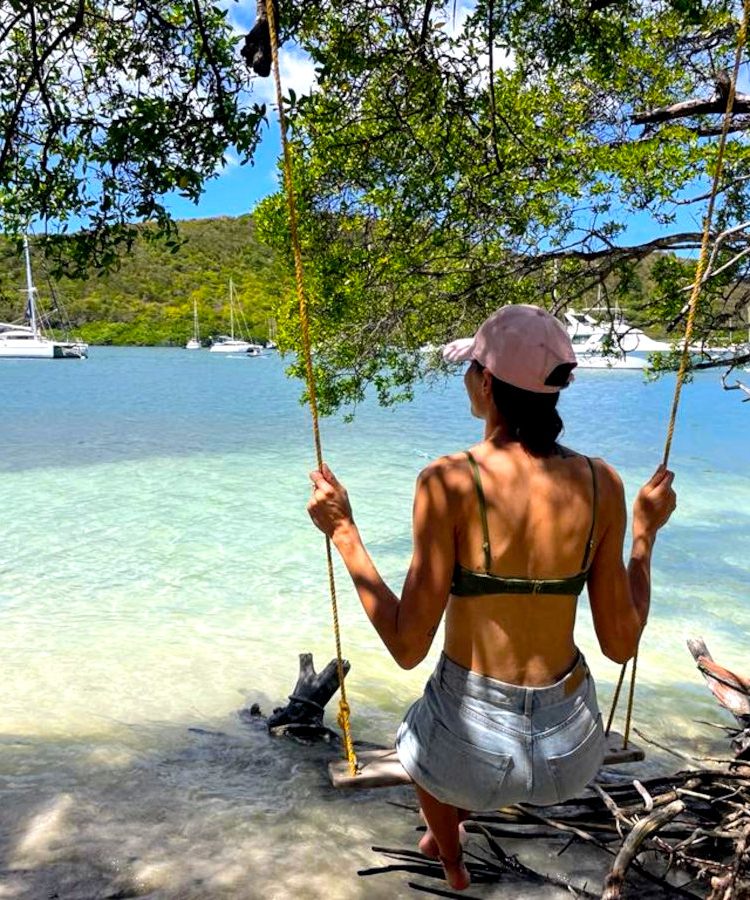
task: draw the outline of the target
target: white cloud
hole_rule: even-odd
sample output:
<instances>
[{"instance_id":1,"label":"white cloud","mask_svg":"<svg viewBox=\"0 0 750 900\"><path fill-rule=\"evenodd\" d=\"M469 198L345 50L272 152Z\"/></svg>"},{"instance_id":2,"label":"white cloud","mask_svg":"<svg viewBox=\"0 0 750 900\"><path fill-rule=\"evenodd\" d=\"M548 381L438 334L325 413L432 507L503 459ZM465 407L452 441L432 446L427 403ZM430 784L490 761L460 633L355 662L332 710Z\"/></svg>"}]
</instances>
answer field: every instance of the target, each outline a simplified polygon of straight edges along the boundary
<instances>
[{"instance_id":1,"label":"white cloud","mask_svg":"<svg viewBox=\"0 0 750 900\"><path fill-rule=\"evenodd\" d=\"M227 10L227 20L231 28L233 36L237 38L242 37L250 31L254 23L255 13L254 9L250 10L247 4L235 2L237 0L219 0L217 5L221 8Z\"/></svg>"},{"instance_id":2,"label":"white cloud","mask_svg":"<svg viewBox=\"0 0 750 900\"><path fill-rule=\"evenodd\" d=\"M466 39L463 34L468 19L475 11L476 3L463 0L456 3L455 7L439 9L431 15L434 23L441 22L444 34L452 41L458 42L452 49L445 52L459 63L464 60L467 52ZM515 63L515 55L504 47L496 45L493 48L493 72L512 70ZM473 82L476 87L481 89L487 86L489 78L489 54L485 52L477 56Z\"/></svg>"},{"instance_id":3,"label":"white cloud","mask_svg":"<svg viewBox=\"0 0 750 900\"><path fill-rule=\"evenodd\" d=\"M221 160L218 161L214 169L214 174L220 177L229 173L240 167L241 163L237 154L231 150L226 150Z\"/></svg>"},{"instance_id":4,"label":"white cloud","mask_svg":"<svg viewBox=\"0 0 750 900\"><path fill-rule=\"evenodd\" d=\"M290 43L280 48L279 54L280 74L283 95L288 97L290 89L294 91L297 97L311 93L317 86L317 79L313 63L309 56L296 46ZM253 82L253 99L257 102L264 102L275 107L276 96L275 91L275 84L272 71L268 78L255 78Z\"/></svg>"},{"instance_id":5,"label":"white cloud","mask_svg":"<svg viewBox=\"0 0 750 900\"><path fill-rule=\"evenodd\" d=\"M300 50L285 53L280 59L282 85L286 93L291 87L298 96L311 93L317 86L317 78L312 60Z\"/></svg>"},{"instance_id":6,"label":"white cloud","mask_svg":"<svg viewBox=\"0 0 750 900\"><path fill-rule=\"evenodd\" d=\"M446 19L446 10L440 10L440 19L445 21L444 30L447 36L453 39L457 38L461 33L468 17L474 10L476 4L460 2L456 4L454 9ZM433 14L433 18L438 19L437 14Z\"/></svg>"}]
</instances>

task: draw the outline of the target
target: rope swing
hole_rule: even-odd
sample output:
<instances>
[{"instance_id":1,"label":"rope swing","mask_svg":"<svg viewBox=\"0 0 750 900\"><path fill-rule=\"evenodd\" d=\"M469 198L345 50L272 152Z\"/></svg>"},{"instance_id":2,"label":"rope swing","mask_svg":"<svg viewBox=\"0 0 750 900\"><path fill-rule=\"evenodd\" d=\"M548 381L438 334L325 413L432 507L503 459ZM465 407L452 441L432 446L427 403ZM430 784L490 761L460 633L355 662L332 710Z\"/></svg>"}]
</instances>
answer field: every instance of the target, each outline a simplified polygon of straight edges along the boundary
<instances>
[{"instance_id":1,"label":"rope swing","mask_svg":"<svg viewBox=\"0 0 750 900\"><path fill-rule=\"evenodd\" d=\"M321 470L323 462L315 378L313 366L307 303L304 287L304 276L299 235L291 149L288 142L279 67L277 34L273 0L265 0L272 54L272 60L283 155L284 179L287 197L290 233L294 259L296 289L298 300L303 352L317 466ZM338 723L343 733L345 754L351 777L357 774L357 760L353 745L350 721L350 708L347 702L335 581L330 537L325 539L328 576L340 693Z\"/></svg>"},{"instance_id":2,"label":"rope swing","mask_svg":"<svg viewBox=\"0 0 750 900\"><path fill-rule=\"evenodd\" d=\"M299 307L302 346L317 465L320 469L323 463L315 378L313 366L309 323L293 176L292 151L288 140L279 67L278 42L273 0L265 0L269 31L283 156L284 180L287 198L290 234L294 260L296 289ZM698 303L706 269L715 203L722 175L726 142L731 120L739 71L746 42L750 12L750 0L743 0L743 15L739 31L734 64L716 159L716 164L708 207L704 220L701 247L691 293L679 367L677 375L662 462L667 465L671 449L682 388L689 365L690 347ZM345 755L351 778L358 774L358 763L353 746L350 721L350 709L346 696L344 668L331 546L330 538L326 537L326 554L340 693L338 723L343 732ZM623 740L623 751L628 747L634 703L638 656L637 648L632 663ZM621 693L628 665L626 662L621 669L606 727L606 734L609 734Z\"/></svg>"},{"instance_id":3,"label":"rope swing","mask_svg":"<svg viewBox=\"0 0 750 900\"><path fill-rule=\"evenodd\" d=\"M722 174L727 135L730 127L738 77L744 48L747 40L748 22L750 18L750 0L743 0L743 16L739 31L734 63L717 155L713 183L707 210L704 220L701 247L690 298L680 361L668 426L662 464L668 465L682 388L689 364L690 346L697 309L707 263L714 209ZM632 659L631 675L623 738L623 749L627 748L630 733L634 702L638 657L638 647ZM615 691L606 729L609 733L619 699L628 663L622 666Z\"/></svg>"}]
</instances>

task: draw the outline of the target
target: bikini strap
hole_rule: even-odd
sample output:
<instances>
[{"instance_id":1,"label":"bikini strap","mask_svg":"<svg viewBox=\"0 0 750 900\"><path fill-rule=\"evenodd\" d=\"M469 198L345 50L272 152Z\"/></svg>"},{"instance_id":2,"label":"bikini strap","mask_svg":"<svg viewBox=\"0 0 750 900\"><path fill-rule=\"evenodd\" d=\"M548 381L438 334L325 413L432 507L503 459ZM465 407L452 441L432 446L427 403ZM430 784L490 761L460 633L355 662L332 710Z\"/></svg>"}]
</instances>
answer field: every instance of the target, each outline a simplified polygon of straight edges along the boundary
<instances>
[{"instance_id":1,"label":"bikini strap","mask_svg":"<svg viewBox=\"0 0 750 900\"><path fill-rule=\"evenodd\" d=\"M471 467L476 490L480 513L483 532L483 547L485 567L485 571L489 573L491 562L491 555L489 533L486 509L486 502L481 480L480 470L474 457L469 451L465 451L466 455Z\"/></svg>"},{"instance_id":2,"label":"bikini strap","mask_svg":"<svg viewBox=\"0 0 750 900\"><path fill-rule=\"evenodd\" d=\"M590 556L593 547L598 505L598 488L596 471L592 461L587 455L585 458L589 466L592 475L593 497L592 515L590 531L585 547L581 570L583 572L587 570Z\"/></svg>"}]
</instances>

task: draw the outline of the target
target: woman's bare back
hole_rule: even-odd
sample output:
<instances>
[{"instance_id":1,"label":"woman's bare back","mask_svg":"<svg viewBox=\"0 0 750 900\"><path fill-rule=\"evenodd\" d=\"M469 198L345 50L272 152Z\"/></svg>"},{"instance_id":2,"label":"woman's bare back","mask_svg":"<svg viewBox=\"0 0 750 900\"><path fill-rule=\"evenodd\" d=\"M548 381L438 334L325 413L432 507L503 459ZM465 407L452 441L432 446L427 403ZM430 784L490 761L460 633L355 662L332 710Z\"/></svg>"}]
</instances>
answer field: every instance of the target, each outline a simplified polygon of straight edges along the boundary
<instances>
[{"instance_id":1,"label":"woman's bare back","mask_svg":"<svg viewBox=\"0 0 750 900\"><path fill-rule=\"evenodd\" d=\"M594 512L594 487L591 468L585 457L565 450L554 456L542 458L530 456L517 442L498 444L486 440L471 450L479 469L486 505L491 551L491 574L528 579L558 579L577 575L582 569ZM557 681L573 665L577 653L573 638L577 597L570 595L535 593L517 594L506 593L475 596L451 596L446 611L445 653L453 660L470 669L509 683L543 685ZM445 459L454 504L456 560L464 569L484 571L483 533L477 491L465 453ZM595 527L593 542L595 548L598 535Z\"/></svg>"}]
</instances>

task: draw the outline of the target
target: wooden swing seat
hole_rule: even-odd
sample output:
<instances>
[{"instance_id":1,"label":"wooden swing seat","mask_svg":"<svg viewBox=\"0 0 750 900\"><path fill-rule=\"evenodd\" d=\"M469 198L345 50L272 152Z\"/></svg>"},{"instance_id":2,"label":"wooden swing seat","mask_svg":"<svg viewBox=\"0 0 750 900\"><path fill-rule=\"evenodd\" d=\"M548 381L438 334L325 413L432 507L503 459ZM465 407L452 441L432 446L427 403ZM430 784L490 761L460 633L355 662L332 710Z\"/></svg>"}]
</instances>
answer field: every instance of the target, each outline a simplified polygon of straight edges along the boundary
<instances>
[{"instance_id":1,"label":"wooden swing seat","mask_svg":"<svg viewBox=\"0 0 750 900\"><path fill-rule=\"evenodd\" d=\"M365 789L394 786L412 783L411 779L399 761L394 747L361 751L357 755L360 770L353 777L350 773L347 760L343 759L329 763L328 768L329 776L333 787L345 789ZM623 736L612 730L606 738L607 746L603 765L617 765L641 761L646 757L641 749L631 744L623 750Z\"/></svg>"}]
</instances>

